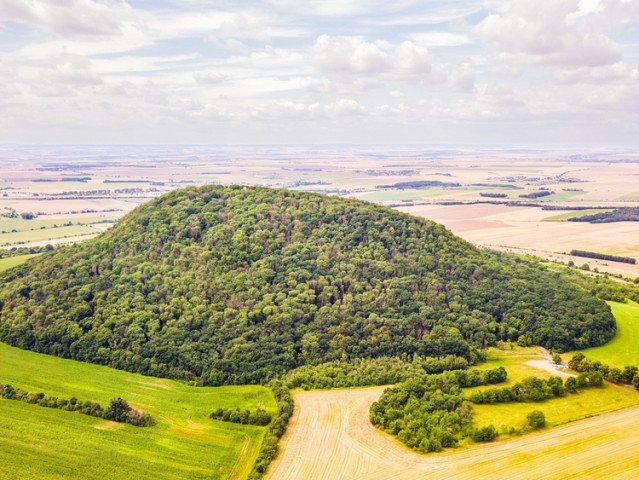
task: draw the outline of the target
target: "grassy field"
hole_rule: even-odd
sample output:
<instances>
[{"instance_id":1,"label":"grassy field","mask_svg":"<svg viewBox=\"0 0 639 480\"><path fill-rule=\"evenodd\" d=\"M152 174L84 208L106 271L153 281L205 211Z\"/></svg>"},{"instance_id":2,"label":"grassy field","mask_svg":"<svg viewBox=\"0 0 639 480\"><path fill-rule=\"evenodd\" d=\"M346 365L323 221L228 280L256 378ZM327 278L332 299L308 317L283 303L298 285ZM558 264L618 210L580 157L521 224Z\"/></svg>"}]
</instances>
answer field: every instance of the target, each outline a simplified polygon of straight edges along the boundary
<instances>
[{"instance_id":1,"label":"grassy field","mask_svg":"<svg viewBox=\"0 0 639 480\"><path fill-rule=\"evenodd\" d=\"M490 405L473 405L474 423L480 427L493 424L501 434L513 427L520 430L526 423L526 415L534 410L541 410L545 415L548 426L554 426L636 405L639 405L639 393L634 389L606 384L601 388L584 389L577 394L568 394L564 397L550 399L540 402L509 403ZM508 373L508 381L505 385L511 385L528 376L536 376L542 378L547 378L551 376L550 372L536 368L528 363L544 359L538 348L523 348L519 347L512 351L508 350L502 351L496 349L490 350L490 360L481 366L484 368L493 368L499 366L504 366ZM473 389L467 389L463 391L470 393ZM493 387L479 387L484 389Z\"/></svg>"},{"instance_id":2,"label":"grassy field","mask_svg":"<svg viewBox=\"0 0 639 480\"><path fill-rule=\"evenodd\" d=\"M40 241L94 234L98 233L98 230L88 225L73 225L71 226L63 226L56 228L51 228L11 232L5 233L0 233L0 245L17 245L23 243Z\"/></svg>"},{"instance_id":3,"label":"grassy field","mask_svg":"<svg viewBox=\"0 0 639 480\"><path fill-rule=\"evenodd\" d=\"M614 302L608 302L617 322L617 334L611 341L602 346L581 351L591 360L597 360L609 365L622 368L628 365L639 366L639 304L629 301L625 304ZM571 353L563 356L566 360L572 357Z\"/></svg>"},{"instance_id":4,"label":"grassy field","mask_svg":"<svg viewBox=\"0 0 639 480\"><path fill-rule=\"evenodd\" d=\"M0 271L3 271L18 265L22 264L30 258L31 258L36 256L40 254L24 254L26 255L21 255L3 258L0 258Z\"/></svg>"},{"instance_id":5,"label":"grassy field","mask_svg":"<svg viewBox=\"0 0 639 480\"><path fill-rule=\"evenodd\" d=\"M581 191L561 191L554 194L544 197L540 197L538 200L542 202L560 202L571 201L575 196L583 195L587 192Z\"/></svg>"},{"instance_id":6,"label":"grassy field","mask_svg":"<svg viewBox=\"0 0 639 480\"><path fill-rule=\"evenodd\" d=\"M219 407L249 409L261 407L274 414L277 407L269 389L260 386L194 387L178 382L123 372L103 367L20 350L0 343L0 382L32 392L41 392L65 398L96 401L107 407L110 399L119 396L128 400L129 404L151 414L157 422L156 426L143 428L114 423L73 412L49 409L12 400L0 399L0 478L23 479L121 479L125 478L184 479L242 479L248 475L261 444L266 428L232 424L208 419L209 413Z\"/></svg>"}]
</instances>

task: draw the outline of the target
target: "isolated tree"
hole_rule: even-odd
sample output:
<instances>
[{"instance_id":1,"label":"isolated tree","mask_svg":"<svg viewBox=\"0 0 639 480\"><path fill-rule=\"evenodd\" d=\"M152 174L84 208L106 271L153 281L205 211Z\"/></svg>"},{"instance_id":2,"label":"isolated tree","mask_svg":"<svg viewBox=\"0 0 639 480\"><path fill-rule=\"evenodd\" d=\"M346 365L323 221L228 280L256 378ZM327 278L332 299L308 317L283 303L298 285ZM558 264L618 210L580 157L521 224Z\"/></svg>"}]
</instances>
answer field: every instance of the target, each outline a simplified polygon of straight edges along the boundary
<instances>
[{"instance_id":1,"label":"isolated tree","mask_svg":"<svg viewBox=\"0 0 639 480\"><path fill-rule=\"evenodd\" d=\"M545 427L546 423L545 415L542 411L536 410L531 412L527 415L527 419L528 423L532 428L536 430Z\"/></svg>"},{"instance_id":2,"label":"isolated tree","mask_svg":"<svg viewBox=\"0 0 639 480\"><path fill-rule=\"evenodd\" d=\"M490 426L479 428L481 429L476 429L473 433L473 440L476 442L489 442L494 440L497 436L497 431L493 425L488 425Z\"/></svg>"},{"instance_id":3,"label":"isolated tree","mask_svg":"<svg viewBox=\"0 0 639 480\"><path fill-rule=\"evenodd\" d=\"M562 359L560 354L556 352L552 354L552 362L558 365L562 363Z\"/></svg>"},{"instance_id":4,"label":"isolated tree","mask_svg":"<svg viewBox=\"0 0 639 480\"><path fill-rule=\"evenodd\" d=\"M633 377L632 384L638 391L639 389L639 373Z\"/></svg>"}]
</instances>

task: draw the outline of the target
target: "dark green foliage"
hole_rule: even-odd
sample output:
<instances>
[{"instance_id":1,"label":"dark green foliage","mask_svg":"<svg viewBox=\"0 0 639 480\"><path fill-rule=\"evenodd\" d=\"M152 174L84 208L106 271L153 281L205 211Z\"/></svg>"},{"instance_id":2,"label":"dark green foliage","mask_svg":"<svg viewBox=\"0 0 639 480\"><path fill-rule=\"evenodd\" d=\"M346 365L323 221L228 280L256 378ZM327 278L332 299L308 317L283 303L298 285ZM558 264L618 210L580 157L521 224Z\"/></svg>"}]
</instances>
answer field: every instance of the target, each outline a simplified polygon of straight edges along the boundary
<instances>
[{"instance_id":1,"label":"dark green foliage","mask_svg":"<svg viewBox=\"0 0 639 480\"><path fill-rule=\"evenodd\" d=\"M502 193L482 192L481 191L479 195L482 197L493 198L506 198L507 196L506 194Z\"/></svg>"},{"instance_id":2,"label":"dark green foliage","mask_svg":"<svg viewBox=\"0 0 639 480\"><path fill-rule=\"evenodd\" d=\"M588 359L581 352L577 352L571 359L568 364L571 369L581 373L577 378L577 384L587 382L588 386L595 386L602 387L604 379L614 383L622 383L631 384L639 390L639 384L634 381L639 373L639 368L635 366L625 366L622 370L618 368L609 366L598 361L592 362Z\"/></svg>"},{"instance_id":3,"label":"dark green foliage","mask_svg":"<svg viewBox=\"0 0 639 480\"><path fill-rule=\"evenodd\" d=\"M561 351L600 345L615 335L615 320L605 304L538 265L474 247L434 223L373 204L310 193L261 188L206 186L175 191L140 207L99 237L73 246L60 248L0 274L0 340L18 347L162 377L195 380L207 385L262 382L302 365L385 356L420 357L459 356L473 363L476 349L524 336L530 342Z\"/></svg>"},{"instance_id":4,"label":"dark green foliage","mask_svg":"<svg viewBox=\"0 0 639 480\"><path fill-rule=\"evenodd\" d=\"M433 187L461 187L461 184L456 182L446 182L427 180L417 180L419 181L400 182L390 185L379 185L375 188L386 189L397 189L401 190L408 189L417 189Z\"/></svg>"},{"instance_id":5,"label":"dark green foliage","mask_svg":"<svg viewBox=\"0 0 639 480\"><path fill-rule=\"evenodd\" d=\"M476 404L487 404L517 402L538 402L549 398L564 396L568 388L559 377L551 377L546 380L532 376L526 378L512 386L473 392L469 397L470 401ZM578 387L596 386L585 379L584 384ZM577 386L570 392L573 393L577 390Z\"/></svg>"},{"instance_id":6,"label":"dark green foliage","mask_svg":"<svg viewBox=\"0 0 639 480\"><path fill-rule=\"evenodd\" d=\"M415 356L411 362L404 361L396 357L382 357L375 359L355 359L351 361L337 361L314 366L306 365L289 372L286 377L287 387L292 388L317 389L359 387L375 385L386 385L401 382L415 375L441 373L448 370L463 370L469 367L466 358L451 356L436 358L429 357L425 358Z\"/></svg>"},{"instance_id":7,"label":"dark green foliage","mask_svg":"<svg viewBox=\"0 0 639 480\"><path fill-rule=\"evenodd\" d=\"M278 441L285 432L289 420L293 413L294 407L294 402L287 387L281 380L275 379L268 384L274 395L278 408L278 415L271 423L268 431L264 438L260 451L253 467L248 477L248 480L255 480L261 478L266 472L270 463L276 458L278 451Z\"/></svg>"},{"instance_id":8,"label":"dark green foliage","mask_svg":"<svg viewBox=\"0 0 639 480\"><path fill-rule=\"evenodd\" d=\"M570 255L598 259L619 262L633 264L637 263L635 258L627 257L616 256L587 251L577 250L571 250Z\"/></svg>"},{"instance_id":9,"label":"dark green foliage","mask_svg":"<svg viewBox=\"0 0 639 480\"><path fill-rule=\"evenodd\" d=\"M262 426L266 426L271 422L272 418L264 409L259 408L255 411L252 412L249 410L240 411L239 408L234 410L232 409L225 409L219 408L211 413L209 418L235 423L246 424Z\"/></svg>"},{"instance_id":10,"label":"dark green foliage","mask_svg":"<svg viewBox=\"0 0 639 480\"><path fill-rule=\"evenodd\" d=\"M543 190L539 191L534 191L528 194L522 194L518 196L521 198L531 198L533 199L542 197L552 195L554 192Z\"/></svg>"},{"instance_id":11,"label":"dark green foliage","mask_svg":"<svg viewBox=\"0 0 639 480\"><path fill-rule=\"evenodd\" d=\"M545 427L546 421L544 413L538 410L533 410L535 411L530 412L527 416L528 425L532 428L536 430Z\"/></svg>"},{"instance_id":12,"label":"dark green foliage","mask_svg":"<svg viewBox=\"0 0 639 480\"><path fill-rule=\"evenodd\" d=\"M489 442L494 440L497 436L497 431L493 425L488 425L490 426L483 427L479 429L475 429L473 432L472 437L475 442Z\"/></svg>"},{"instance_id":13,"label":"dark green foliage","mask_svg":"<svg viewBox=\"0 0 639 480\"><path fill-rule=\"evenodd\" d=\"M624 207L612 211L604 212L572 218L569 219L569 221L577 222L606 223L626 221L639 221L639 207Z\"/></svg>"},{"instance_id":14,"label":"dark green foliage","mask_svg":"<svg viewBox=\"0 0 639 480\"><path fill-rule=\"evenodd\" d=\"M487 384L506 380L506 372L502 367L487 371L471 370L450 371L435 375L424 374L410 378L406 381L386 390L378 401L371 406L370 417L372 423L388 433L395 435L408 446L423 452L431 452L454 446L464 437L474 436L472 425L472 409L469 402L462 396L461 388Z\"/></svg>"},{"instance_id":15,"label":"dark green foliage","mask_svg":"<svg viewBox=\"0 0 639 480\"><path fill-rule=\"evenodd\" d=\"M19 400L27 403L34 404L44 407L62 409L68 411L77 411L83 414L123 423L128 423L137 426L152 426L155 422L152 417L148 414L132 409L125 400L120 398L112 399L109 407L105 411L99 403L87 401L84 402L78 401L76 397L72 397L69 399L60 399L57 397L47 396L43 393L30 393L20 389L16 389L9 385L4 385L0 384L0 397L13 400Z\"/></svg>"}]
</instances>

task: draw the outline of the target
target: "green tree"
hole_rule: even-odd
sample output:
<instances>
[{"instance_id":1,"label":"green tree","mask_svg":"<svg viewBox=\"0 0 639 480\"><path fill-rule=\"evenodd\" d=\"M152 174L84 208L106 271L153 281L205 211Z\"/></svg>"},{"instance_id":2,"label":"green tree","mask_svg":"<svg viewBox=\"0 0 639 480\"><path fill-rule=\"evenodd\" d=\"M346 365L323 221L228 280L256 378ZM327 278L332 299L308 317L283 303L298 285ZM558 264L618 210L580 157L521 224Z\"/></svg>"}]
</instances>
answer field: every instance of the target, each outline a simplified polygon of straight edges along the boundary
<instances>
[{"instance_id":1,"label":"green tree","mask_svg":"<svg viewBox=\"0 0 639 480\"><path fill-rule=\"evenodd\" d=\"M530 412L527 416L528 425L536 430L545 427L546 423L545 416L543 412L538 410L533 410L535 411Z\"/></svg>"},{"instance_id":2,"label":"green tree","mask_svg":"<svg viewBox=\"0 0 639 480\"><path fill-rule=\"evenodd\" d=\"M126 422L127 418L127 414L132 410L127 401L119 397L118 398L110 400L110 404L104 412L103 418L114 421L119 422Z\"/></svg>"},{"instance_id":3,"label":"green tree","mask_svg":"<svg viewBox=\"0 0 639 480\"><path fill-rule=\"evenodd\" d=\"M497 432L493 424L488 426L484 427L474 430L472 437L475 442L489 442L494 440L497 436Z\"/></svg>"}]
</instances>

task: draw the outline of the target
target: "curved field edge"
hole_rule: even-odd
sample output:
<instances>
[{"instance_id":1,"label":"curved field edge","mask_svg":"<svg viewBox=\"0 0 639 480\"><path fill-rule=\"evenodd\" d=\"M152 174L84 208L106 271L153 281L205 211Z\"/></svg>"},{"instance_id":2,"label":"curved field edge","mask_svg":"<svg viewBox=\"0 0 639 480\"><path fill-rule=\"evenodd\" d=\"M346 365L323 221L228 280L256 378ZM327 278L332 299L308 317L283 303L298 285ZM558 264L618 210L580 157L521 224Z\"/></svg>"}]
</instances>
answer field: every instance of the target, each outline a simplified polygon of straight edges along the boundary
<instances>
[{"instance_id":1,"label":"curved field edge","mask_svg":"<svg viewBox=\"0 0 639 480\"><path fill-rule=\"evenodd\" d=\"M269 480L316 480L328 478L335 480L423 480L444 478L458 480L505 478L529 479L548 478L552 479L579 478L636 478L639 473L639 460L635 457L639 445L639 407L633 407L583 420L514 439L450 450L437 454L421 455L407 448L390 436L375 429L367 418L370 405L380 396L385 387L362 389L299 392L295 394L296 410L281 444L281 454L271 467L265 478ZM609 461L614 453L614 462Z\"/></svg>"},{"instance_id":2,"label":"curved field edge","mask_svg":"<svg viewBox=\"0 0 639 480\"><path fill-rule=\"evenodd\" d=\"M131 405L151 414L157 422L156 426L141 428L117 424L71 412L61 411L0 398L0 478L25 479L37 478L58 479L81 476L87 479L157 478L162 479L245 479L257 457L266 428L209 420L208 415L217 408L264 409L274 415L277 407L270 390L261 386L195 387L178 382L128 373L100 366L25 351L0 343L0 382L31 391L67 398L74 396L83 401L88 400L108 404L109 399L119 396L128 400Z\"/></svg>"},{"instance_id":3,"label":"curved field edge","mask_svg":"<svg viewBox=\"0 0 639 480\"><path fill-rule=\"evenodd\" d=\"M639 362L639 304L632 301L626 303L612 302L608 302L617 324L617 331L615 336L607 343L601 346L583 350L580 351L589 359L593 361L598 361L611 366L622 368L628 365L637 365ZM573 355L569 353L563 356L568 359Z\"/></svg>"}]
</instances>

